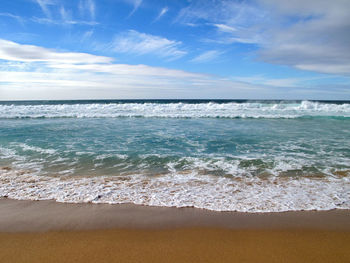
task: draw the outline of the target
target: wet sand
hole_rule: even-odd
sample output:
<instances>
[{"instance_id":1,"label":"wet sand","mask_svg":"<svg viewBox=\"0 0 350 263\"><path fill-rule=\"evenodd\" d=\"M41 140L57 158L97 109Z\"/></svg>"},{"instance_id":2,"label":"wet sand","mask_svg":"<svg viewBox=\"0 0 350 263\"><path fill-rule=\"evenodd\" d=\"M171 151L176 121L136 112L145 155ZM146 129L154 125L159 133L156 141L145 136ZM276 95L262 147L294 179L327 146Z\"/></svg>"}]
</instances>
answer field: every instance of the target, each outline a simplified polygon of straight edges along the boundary
<instances>
[{"instance_id":1,"label":"wet sand","mask_svg":"<svg viewBox=\"0 0 350 263\"><path fill-rule=\"evenodd\" d=\"M17 201L6 199L0 199L0 262L199 262L350 262L350 210L343 210L275 213L253 214L230 212L218 212L189 208L164 208L127 205L62 204L51 201Z\"/></svg>"}]
</instances>

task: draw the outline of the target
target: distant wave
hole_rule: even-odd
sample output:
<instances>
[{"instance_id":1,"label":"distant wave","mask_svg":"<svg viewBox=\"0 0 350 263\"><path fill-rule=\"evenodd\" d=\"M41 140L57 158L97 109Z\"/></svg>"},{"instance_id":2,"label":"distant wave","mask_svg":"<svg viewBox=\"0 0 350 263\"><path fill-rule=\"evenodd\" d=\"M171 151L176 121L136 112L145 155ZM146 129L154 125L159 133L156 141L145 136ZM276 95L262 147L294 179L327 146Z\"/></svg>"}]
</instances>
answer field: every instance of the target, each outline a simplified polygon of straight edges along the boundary
<instances>
[{"instance_id":1,"label":"distant wave","mask_svg":"<svg viewBox=\"0 0 350 263\"><path fill-rule=\"evenodd\" d=\"M350 118L350 104L346 103L340 104L308 101L294 102L289 102L283 101L274 103L258 102L248 102L240 103L236 102L220 103L211 102L199 103L186 103L182 102L168 103L152 103L148 102L144 103L94 103L88 104L84 103L68 104L36 104L32 105L24 104L4 104L0 105L0 118L5 119L28 118L107 118L130 117L161 118L290 118L313 117L337 117Z\"/></svg>"}]
</instances>

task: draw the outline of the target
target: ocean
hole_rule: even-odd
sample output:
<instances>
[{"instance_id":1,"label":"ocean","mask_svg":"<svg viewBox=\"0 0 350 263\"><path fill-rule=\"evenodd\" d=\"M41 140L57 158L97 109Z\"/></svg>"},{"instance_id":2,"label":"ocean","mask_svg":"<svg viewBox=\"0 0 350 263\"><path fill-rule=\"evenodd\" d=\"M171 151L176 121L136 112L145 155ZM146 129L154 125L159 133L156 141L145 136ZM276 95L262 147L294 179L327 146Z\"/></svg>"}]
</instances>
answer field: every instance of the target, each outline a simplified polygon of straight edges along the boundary
<instances>
[{"instance_id":1,"label":"ocean","mask_svg":"<svg viewBox=\"0 0 350 263\"><path fill-rule=\"evenodd\" d=\"M70 203L107 203L111 204L130 203L152 206L181 207L193 207L218 211L271 212L313 210L350 209L350 101L265 101L231 100L92 100L88 101L42 101L0 102L0 198L9 198L23 200L53 200Z\"/></svg>"}]
</instances>

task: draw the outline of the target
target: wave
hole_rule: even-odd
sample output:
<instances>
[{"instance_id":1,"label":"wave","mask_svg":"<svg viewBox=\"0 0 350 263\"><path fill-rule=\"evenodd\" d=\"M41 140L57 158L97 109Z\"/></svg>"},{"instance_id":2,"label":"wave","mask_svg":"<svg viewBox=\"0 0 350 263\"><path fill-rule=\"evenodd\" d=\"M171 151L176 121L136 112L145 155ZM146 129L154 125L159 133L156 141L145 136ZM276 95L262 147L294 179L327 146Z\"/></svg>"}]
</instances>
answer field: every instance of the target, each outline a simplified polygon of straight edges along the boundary
<instances>
[{"instance_id":1,"label":"wave","mask_svg":"<svg viewBox=\"0 0 350 263\"><path fill-rule=\"evenodd\" d=\"M238 102L220 103L210 102L193 104L180 102L176 103L116 103L102 104L98 103L84 104L64 104L20 105L16 104L8 105L0 105L0 119L37 118L107 118L130 117L161 118L291 118L314 117L331 117L350 118L350 103L338 104L306 101L289 103L284 101L274 103L254 102L236 103Z\"/></svg>"},{"instance_id":2,"label":"wave","mask_svg":"<svg viewBox=\"0 0 350 263\"><path fill-rule=\"evenodd\" d=\"M349 176L342 176L325 178L295 177L247 177L232 178L204 175L199 174L194 171L187 173L171 173L159 176L147 176L140 174L125 176L71 177L61 177L39 176L27 171L16 171L9 168L0 168L0 198L3 197L22 200L55 200L59 202L76 203L106 203L113 204L130 203L153 206L178 207L193 207L218 211L263 212L274 212L308 210L350 209Z\"/></svg>"}]
</instances>

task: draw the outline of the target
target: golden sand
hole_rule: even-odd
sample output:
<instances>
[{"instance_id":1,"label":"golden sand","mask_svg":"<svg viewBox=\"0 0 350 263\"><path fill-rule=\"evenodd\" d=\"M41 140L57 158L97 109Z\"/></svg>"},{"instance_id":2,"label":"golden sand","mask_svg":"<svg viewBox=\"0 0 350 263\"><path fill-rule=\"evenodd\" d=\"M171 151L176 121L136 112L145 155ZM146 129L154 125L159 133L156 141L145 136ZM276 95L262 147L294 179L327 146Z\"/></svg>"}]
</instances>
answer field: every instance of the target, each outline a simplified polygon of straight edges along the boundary
<instances>
[{"instance_id":1,"label":"golden sand","mask_svg":"<svg viewBox=\"0 0 350 263\"><path fill-rule=\"evenodd\" d=\"M231 212L216 212L191 208L166 208L124 205L64 204L51 201L19 201L7 199L0 199L0 263L24 262L29 263L80 262L84 263L119 262L220 262L265 262L272 263L333 262L337 263L350 262L350 210L312 211L255 214Z\"/></svg>"},{"instance_id":2,"label":"golden sand","mask_svg":"<svg viewBox=\"0 0 350 263\"><path fill-rule=\"evenodd\" d=\"M256 263L263 262L291 262L296 263L309 262L350 262L350 232L345 231L289 230L242 230L207 228L182 228L178 229L138 230L119 229L33 233L0 233L0 262L24 262L29 263L48 262L99 262L183 262L252 262Z\"/></svg>"}]
</instances>

